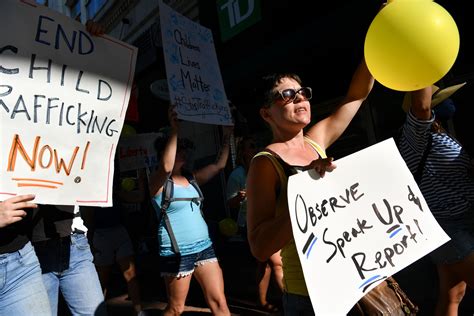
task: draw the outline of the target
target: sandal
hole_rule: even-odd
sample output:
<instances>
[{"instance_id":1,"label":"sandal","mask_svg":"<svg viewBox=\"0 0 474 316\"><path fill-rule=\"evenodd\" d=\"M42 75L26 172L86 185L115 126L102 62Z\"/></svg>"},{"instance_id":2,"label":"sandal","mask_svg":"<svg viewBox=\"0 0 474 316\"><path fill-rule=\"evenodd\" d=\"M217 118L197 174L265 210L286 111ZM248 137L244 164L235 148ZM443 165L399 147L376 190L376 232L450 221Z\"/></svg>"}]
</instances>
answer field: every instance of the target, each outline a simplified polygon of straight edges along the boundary
<instances>
[{"instance_id":1,"label":"sandal","mask_svg":"<svg viewBox=\"0 0 474 316\"><path fill-rule=\"evenodd\" d=\"M266 312L271 313L275 313L279 312L279 311L278 307L268 302L266 304L262 305L260 305L260 309Z\"/></svg>"}]
</instances>

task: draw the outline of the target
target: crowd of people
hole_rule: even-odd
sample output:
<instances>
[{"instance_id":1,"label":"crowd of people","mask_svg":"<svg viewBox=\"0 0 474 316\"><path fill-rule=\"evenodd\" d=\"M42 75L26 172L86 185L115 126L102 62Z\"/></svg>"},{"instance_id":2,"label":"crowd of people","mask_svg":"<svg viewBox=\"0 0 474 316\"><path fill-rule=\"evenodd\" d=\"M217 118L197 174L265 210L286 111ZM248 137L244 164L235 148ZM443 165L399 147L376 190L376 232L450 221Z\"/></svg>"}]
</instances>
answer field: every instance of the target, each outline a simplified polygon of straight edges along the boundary
<instances>
[{"instance_id":1,"label":"crowd of people","mask_svg":"<svg viewBox=\"0 0 474 316\"><path fill-rule=\"evenodd\" d=\"M117 168L114 182L113 207L100 208L35 204L35 195L19 195L0 201L0 263L1 267L0 315L58 315L60 293L72 315L107 315L106 300L113 266L118 266L126 284L134 315L145 314L135 258L138 248L137 241L128 229L126 217L134 212L124 212L127 204L138 208L148 200L153 207L156 239L157 249L148 249L159 257L159 270L165 286L167 302L163 315L178 315L183 313L193 277L201 287L204 298L213 315L231 315L226 297L223 273L202 205L204 197L200 188L228 167L232 127L223 126L220 149L214 162L197 169L190 168L190 158L195 144L183 136L175 108L172 104L168 111L169 131L154 142L159 164L151 172L137 171L135 191L124 190L120 181L121 172ZM311 169L317 170L321 177L328 176L337 166L326 152L344 132L372 90L374 80L363 59L355 71L345 96L332 114L312 125L311 107L312 89L304 85L299 76L293 73L272 73L262 77L256 88L255 100L261 117L271 130L273 138L270 143L260 147L253 135L242 135L237 146L237 167L228 173L225 198L231 217L236 221L242 241L248 245L255 262L255 281L255 301L264 312L288 315L315 315L293 236L287 198L288 176ZM435 315L456 315L467 287L474 287L474 191L473 160L460 143L444 129L436 111L443 106L442 102L433 103L433 90L431 86L410 93L406 119L398 140L401 154L419 186L434 216L452 240L429 254L438 271L439 291ZM281 304L267 299L272 276L277 289L282 295ZM101 31L93 23L88 26L89 33L96 34Z\"/></svg>"}]
</instances>

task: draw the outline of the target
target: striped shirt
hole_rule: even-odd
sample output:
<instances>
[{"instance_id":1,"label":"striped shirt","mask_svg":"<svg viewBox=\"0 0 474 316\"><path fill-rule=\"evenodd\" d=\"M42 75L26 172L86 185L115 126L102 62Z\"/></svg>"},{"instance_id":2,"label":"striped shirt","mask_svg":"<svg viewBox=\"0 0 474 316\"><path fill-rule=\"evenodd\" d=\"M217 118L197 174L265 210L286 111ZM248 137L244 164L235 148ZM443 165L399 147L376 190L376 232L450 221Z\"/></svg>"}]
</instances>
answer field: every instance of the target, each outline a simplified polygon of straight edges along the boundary
<instances>
[{"instance_id":1,"label":"striped shirt","mask_svg":"<svg viewBox=\"0 0 474 316\"><path fill-rule=\"evenodd\" d=\"M420 189L431 211L436 218L448 218L452 216L458 216L469 210L474 204L474 180L469 174L472 165L468 153L452 138L446 134L442 133L435 133L431 132L431 126L434 120L434 113L432 113L432 119L425 121L419 120L409 111L399 141L399 148L400 152L412 174L416 173L423 153L432 133L432 147L428 154L422 174L421 184L419 184Z\"/></svg>"}]
</instances>

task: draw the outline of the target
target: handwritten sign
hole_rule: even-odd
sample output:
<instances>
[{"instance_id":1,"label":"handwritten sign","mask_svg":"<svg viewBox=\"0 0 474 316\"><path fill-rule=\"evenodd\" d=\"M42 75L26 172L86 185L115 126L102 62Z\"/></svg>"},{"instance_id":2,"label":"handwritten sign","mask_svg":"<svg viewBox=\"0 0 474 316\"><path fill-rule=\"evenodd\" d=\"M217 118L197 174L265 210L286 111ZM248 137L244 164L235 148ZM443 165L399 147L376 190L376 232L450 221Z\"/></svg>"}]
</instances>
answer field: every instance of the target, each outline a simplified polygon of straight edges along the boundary
<instances>
[{"instance_id":1,"label":"handwritten sign","mask_svg":"<svg viewBox=\"0 0 474 316\"><path fill-rule=\"evenodd\" d=\"M163 46L170 98L172 103L176 104L177 108L178 118L189 121L220 125L233 125L226 95L217 59L211 30L200 25L174 11L168 6L159 1L160 16Z\"/></svg>"},{"instance_id":2,"label":"handwritten sign","mask_svg":"<svg viewBox=\"0 0 474 316\"><path fill-rule=\"evenodd\" d=\"M399 153L392 138L336 161L337 168L322 179L314 170L289 177L288 186L288 200L293 232L306 283L316 315L345 315L360 298L387 277L399 271L449 240L432 215L414 179Z\"/></svg>"},{"instance_id":3,"label":"handwritten sign","mask_svg":"<svg viewBox=\"0 0 474 316\"><path fill-rule=\"evenodd\" d=\"M95 37L89 34L81 24L43 6L24 1L2 0L0 4L0 27L3 31L0 42L0 200L19 194L28 193L36 194L35 202L51 204L111 206L114 155L126 112L132 85L137 49L107 36Z\"/></svg>"},{"instance_id":4,"label":"handwritten sign","mask_svg":"<svg viewBox=\"0 0 474 316\"><path fill-rule=\"evenodd\" d=\"M119 164L119 168L121 172L132 170L137 170L137 169L154 167L158 163L158 159L156 151L154 148L154 141L161 135L158 133L146 133L142 134L137 134L121 138L118 145L118 152L117 152Z\"/></svg>"}]
</instances>

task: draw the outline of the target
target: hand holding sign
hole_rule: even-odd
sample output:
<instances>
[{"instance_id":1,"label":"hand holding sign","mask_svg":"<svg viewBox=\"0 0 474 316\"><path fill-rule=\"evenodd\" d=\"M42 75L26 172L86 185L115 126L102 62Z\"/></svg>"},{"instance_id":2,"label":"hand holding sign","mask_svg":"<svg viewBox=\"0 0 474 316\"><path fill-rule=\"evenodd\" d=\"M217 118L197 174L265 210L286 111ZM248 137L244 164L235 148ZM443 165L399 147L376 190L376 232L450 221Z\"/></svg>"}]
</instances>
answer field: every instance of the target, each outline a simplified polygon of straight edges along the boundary
<instances>
[{"instance_id":1,"label":"hand holding sign","mask_svg":"<svg viewBox=\"0 0 474 316\"><path fill-rule=\"evenodd\" d=\"M309 170L313 169L317 172L318 172L321 178L323 178L326 172L330 172L334 170L337 166L333 163L333 157L330 157L326 158L320 158L313 161L307 166L303 169L305 170Z\"/></svg>"},{"instance_id":2,"label":"hand holding sign","mask_svg":"<svg viewBox=\"0 0 474 316\"><path fill-rule=\"evenodd\" d=\"M292 229L305 280L316 315L345 315L358 300L362 296L388 276L392 275L441 245L449 239L432 215L411 174L392 140L387 140L339 160L338 169L324 179L314 177L314 171L303 172L290 177L288 181L288 206L290 213ZM332 293L339 293L336 298Z\"/></svg>"}]
</instances>

